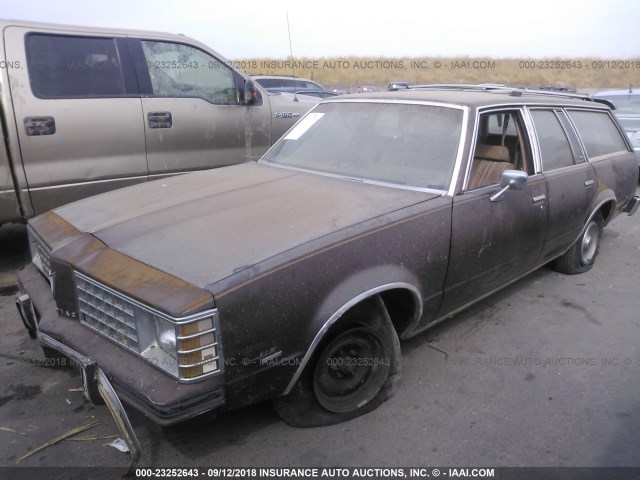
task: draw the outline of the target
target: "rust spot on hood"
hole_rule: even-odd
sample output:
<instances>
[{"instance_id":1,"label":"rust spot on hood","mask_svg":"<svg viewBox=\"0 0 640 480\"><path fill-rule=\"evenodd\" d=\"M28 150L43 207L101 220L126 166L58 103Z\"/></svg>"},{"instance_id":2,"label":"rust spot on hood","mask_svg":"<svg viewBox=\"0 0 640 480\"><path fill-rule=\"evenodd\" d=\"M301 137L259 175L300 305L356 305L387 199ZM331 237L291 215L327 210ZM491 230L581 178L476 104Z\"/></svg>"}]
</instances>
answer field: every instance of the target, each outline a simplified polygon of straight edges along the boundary
<instances>
[{"instance_id":1,"label":"rust spot on hood","mask_svg":"<svg viewBox=\"0 0 640 480\"><path fill-rule=\"evenodd\" d=\"M180 317L216 307L212 295L200 287L133 259L110 248L90 234L79 231L53 212L32 219L30 223L37 235L53 250L52 259L69 265L74 269L122 293L173 317Z\"/></svg>"}]
</instances>

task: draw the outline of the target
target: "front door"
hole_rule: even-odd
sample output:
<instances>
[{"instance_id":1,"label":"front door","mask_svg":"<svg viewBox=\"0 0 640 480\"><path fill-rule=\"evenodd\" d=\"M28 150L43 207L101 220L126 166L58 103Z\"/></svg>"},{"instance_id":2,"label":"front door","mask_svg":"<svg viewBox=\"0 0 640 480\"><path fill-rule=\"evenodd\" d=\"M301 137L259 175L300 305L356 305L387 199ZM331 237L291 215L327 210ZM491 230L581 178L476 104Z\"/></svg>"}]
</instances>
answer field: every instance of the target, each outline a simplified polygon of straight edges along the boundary
<instances>
[{"instance_id":1,"label":"front door","mask_svg":"<svg viewBox=\"0 0 640 480\"><path fill-rule=\"evenodd\" d=\"M187 44L148 39L130 41L133 57L139 59L136 64L143 97L142 103L147 146L147 157L150 179L167 175L235 164L258 159L271 144L271 120L267 105L260 101L254 106L244 106L243 95L244 79L223 62L203 50Z\"/></svg>"},{"instance_id":2,"label":"front door","mask_svg":"<svg viewBox=\"0 0 640 480\"><path fill-rule=\"evenodd\" d=\"M548 204L545 178L535 171L530 145L523 126L522 112L517 110L487 112L479 116L473 162L467 176L465 190L454 198L452 218L452 236L450 258L443 300L438 317L460 308L481 296L489 293L524 274L538 264L544 241L546 229ZM529 174L527 186L522 190L507 190L497 202L490 199L500 188L498 184L501 172L507 169L523 170Z\"/></svg>"}]
</instances>

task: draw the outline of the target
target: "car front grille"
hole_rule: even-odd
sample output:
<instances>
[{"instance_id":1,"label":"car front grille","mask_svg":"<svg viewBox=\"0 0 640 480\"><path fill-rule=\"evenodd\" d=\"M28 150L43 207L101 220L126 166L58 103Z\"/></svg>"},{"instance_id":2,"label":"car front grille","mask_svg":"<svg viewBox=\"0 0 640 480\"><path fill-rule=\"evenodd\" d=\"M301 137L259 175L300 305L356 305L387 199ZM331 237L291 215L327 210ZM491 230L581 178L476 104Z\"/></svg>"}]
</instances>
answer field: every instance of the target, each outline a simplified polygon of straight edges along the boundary
<instances>
[{"instance_id":1,"label":"car front grille","mask_svg":"<svg viewBox=\"0 0 640 480\"><path fill-rule=\"evenodd\" d=\"M118 344L139 354L139 343L135 319L134 306L128 299L75 271L80 322Z\"/></svg>"},{"instance_id":2,"label":"car front grille","mask_svg":"<svg viewBox=\"0 0 640 480\"><path fill-rule=\"evenodd\" d=\"M102 336L142 358L146 363L162 370L183 382L191 382L223 372L222 349L219 338L220 330L217 309L209 310L177 318L169 316L75 270L74 275L78 308L78 316L80 323Z\"/></svg>"}]
</instances>

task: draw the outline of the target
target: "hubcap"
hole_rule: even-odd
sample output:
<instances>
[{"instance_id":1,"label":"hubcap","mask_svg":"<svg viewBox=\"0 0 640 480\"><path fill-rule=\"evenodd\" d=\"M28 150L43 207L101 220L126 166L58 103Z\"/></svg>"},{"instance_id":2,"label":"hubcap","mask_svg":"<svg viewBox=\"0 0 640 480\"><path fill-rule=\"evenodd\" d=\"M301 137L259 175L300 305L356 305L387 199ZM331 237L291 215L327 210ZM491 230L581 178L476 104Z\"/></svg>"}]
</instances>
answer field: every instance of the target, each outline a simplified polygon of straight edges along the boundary
<instances>
[{"instance_id":1,"label":"hubcap","mask_svg":"<svg viewBox=\"0 0 640 480\"><path fill-rule=\"evenodd\" d=\"M599 228L597 223L592 221L587 228L582 239L581 252L581 261L582 265L589 265L594 259L597 249L599 237Z\"/></svg>"},{"instance_id":2,"label":"hubcap","mask_svg":"<svg viewBox=\"0 0 640 480\"><path fill-rule=\"evenodd\" d=\"M387 378L390 367L389 358L385 356L385 350L382 339L375 331L365 328L355 328L344 333L332 341L325 349L318 360L314 373L314 391L316 398L322 407L332 412L343 413L354 411L370 402L377 394Z\"/></svg>"}]
</instances>

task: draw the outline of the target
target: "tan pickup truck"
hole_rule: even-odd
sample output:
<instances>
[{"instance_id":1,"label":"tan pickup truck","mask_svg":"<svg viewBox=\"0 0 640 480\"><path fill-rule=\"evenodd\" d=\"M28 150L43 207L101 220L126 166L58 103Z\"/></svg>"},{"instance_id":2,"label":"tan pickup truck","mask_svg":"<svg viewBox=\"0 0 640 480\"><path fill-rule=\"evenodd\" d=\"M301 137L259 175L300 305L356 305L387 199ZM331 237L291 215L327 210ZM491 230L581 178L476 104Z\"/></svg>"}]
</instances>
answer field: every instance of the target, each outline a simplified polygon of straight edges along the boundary
<instances>
[{"instance_id":1,"label":"tan pickup truck","mask_svg":"<svg viewBox=\"0 0 640 480\"><path fill-rule=\"evenodd\" d=\"M65 26L18 21L0 21L0 116L3 138L0 148L0 224L25 220L35 215L75 200L111 190L171 175L256 160L304 113L320 100L302 95L267 92L208 47L185 36L164 33Z\"/></svg>"}]
</instances>

